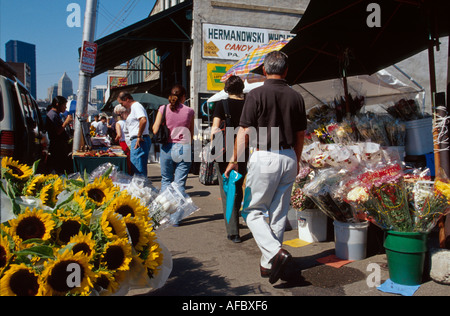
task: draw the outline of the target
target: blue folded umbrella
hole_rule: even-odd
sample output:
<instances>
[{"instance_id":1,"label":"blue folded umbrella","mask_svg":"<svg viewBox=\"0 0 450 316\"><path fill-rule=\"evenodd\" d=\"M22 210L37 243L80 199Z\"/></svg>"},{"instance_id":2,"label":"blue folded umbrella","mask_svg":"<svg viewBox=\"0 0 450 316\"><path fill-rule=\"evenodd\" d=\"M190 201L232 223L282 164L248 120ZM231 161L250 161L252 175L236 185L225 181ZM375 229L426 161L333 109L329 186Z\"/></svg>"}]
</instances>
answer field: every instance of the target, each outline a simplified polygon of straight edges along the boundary
<instances>
[{"instance_id":1,"label":"blue folded umbrella","mask_svg":"<svg viewBox=\"0 0 450 316\"><path fill-rule=\"evenodd\" d=\"M230 174L229 178L226 178L224 174L223 177L223 188L225 192L227 197L226 202L226 217L227 223L229 223L233 209L235 201L236 189L236 182L240 180L242 177L242 175L233 170L232 170Z\"/></svg>"}]
</instances>

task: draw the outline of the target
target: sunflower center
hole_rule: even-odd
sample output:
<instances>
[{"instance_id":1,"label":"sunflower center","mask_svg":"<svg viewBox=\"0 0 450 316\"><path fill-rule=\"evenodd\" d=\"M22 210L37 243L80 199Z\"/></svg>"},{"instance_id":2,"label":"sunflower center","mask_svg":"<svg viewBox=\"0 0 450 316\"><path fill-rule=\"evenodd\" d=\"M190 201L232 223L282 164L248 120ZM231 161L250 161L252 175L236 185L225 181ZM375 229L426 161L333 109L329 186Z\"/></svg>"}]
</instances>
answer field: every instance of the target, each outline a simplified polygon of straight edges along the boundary
<instances>
[{"instance_id":1,"label":"sunflower center","mask_svg":"<svg viewBox=\"0 0 450 316\"><path fill-rule=\"evenodd\" d=\"M102 274L99 278L97 278L95 286L96 285L102 287L103 289L107 289L110 283L110 282L107 276Z\"/></svg>"},{"instance_id":2,"label":"sunflower center","mask_svg":"<svg viewBox=\"0 0 450 316\"><path fill-rule=\"evenodd\" d=\"M81 276L80 280L84 280L84 267L75 260L65 260L67 261L62 261L56 264L53 268L47 282L51 286L54 291L66 293L74 288L69 287L67 280L73 272L73 269L67 269L68 266L73 263L78 264L80 268L80 272Z\"/></svg>"},{"instance_id":3,"label":"sunflower center","mask_svg":"<svg viewBox=\"0 0 450 316\"><path fill-rule=\"evenodd\" d=\"M124 217L125 217L130 214L133 218L135 216L133 208L128 205L124 205L120 207L116 210L116 213L118 213Z\"/></svg>"},{"instance_id":4,"label":"sunflower center","mask_svg":"<svg viewBox=\"0 0 450 316\"><path fill-rule=\"evenodd\" d=\"M38 293L39 285L37 277L27 269L21 269L16 272L11 276L9 284L11 291L18 296L34 296Z\"/></svg>"},{"instance_id":5,"label":"sunflower center","mask_svg":"<svg viewBox=\"0 0 450 316\"><path fill-rule=\"evenodd\" d=\"M4 248L5 247L0 245L0 268L2 268L6 266L6 249Z\"/></svg>"},{"instance_id":6,"label":"sunflower center","mask_svg":"<svg viewBox=\"0 0 450 316\"><path fill-rule=\"evenodd\" d=\"M106 197L102 190L95 188L91 189L90 189L87 194L88 194L88 197L98 203L102 203L105 198Z\"/></svg>"},{"instance_id":7,"label":"sunflower center","mask_svg":"<svg viewBox=\"0 0 450 316\"><path fill-rule=\"evenodd\" d=\"M125 254L121 246L109 246L104 256L104 259L109 270L115 270L119 268L123 263L125 259Z\"/></svg>"},{"instance_id":8,"label":"sunflower center","mask_svg":"<svg viewBox=\"0 0 450 316\"><path fill-rule=\"evenodd\" d=\"M126 224L130 239L131 237L133 247L134 247L138 244L140 236L140 232L138 226L132 223L128 223Z\"/></svg>"},{"instance_id":9,"label":"sunflower center","mask_svg":"<svg viewBox=\"0 0 450 316\"><path fill-rule=\"evenodd\" d=\"M77 243L72 249L73 253L75 254L79 252L84 252L88 257L91 254L91 250L89 246L85 243Z\"/></svg>"},{"instance_id":10,"label":"sunflower center","mask_svg":"<svg viewBox=\"0 0 450 316\"><path fill-rule=\"evenodd\" d=\"M12 173L20 177L20 176L24 175L23 171L19 168L15 166L11 165L6 166L12 171Z\"/></svg>"},{"instance_id":11,"label":"sunflower center","mask_svg":"<svg viewBox=\"0 0 450 316\"><path fill-rule=\"evenodd\" d=\"M28 240L29 239L37 238L41 239L44 237L46 230L44 223L38 218L36 217L27 217L20 221L16 229L16 232L19 237L24 241Z\"/></svg>"},{"instance_id":12,"label":"sunflower center","mask_svg":"<svg viewBox=\"0 0 450 316\"><path fill-rule=\"evenodd\" d=\"M69 242L71 237L77 235L81 227L80 223L74 220L69 220L64 222L61 226L61 230L59 234L59 240L64 243L68 243Z\"/></svg>"}]
</instances>

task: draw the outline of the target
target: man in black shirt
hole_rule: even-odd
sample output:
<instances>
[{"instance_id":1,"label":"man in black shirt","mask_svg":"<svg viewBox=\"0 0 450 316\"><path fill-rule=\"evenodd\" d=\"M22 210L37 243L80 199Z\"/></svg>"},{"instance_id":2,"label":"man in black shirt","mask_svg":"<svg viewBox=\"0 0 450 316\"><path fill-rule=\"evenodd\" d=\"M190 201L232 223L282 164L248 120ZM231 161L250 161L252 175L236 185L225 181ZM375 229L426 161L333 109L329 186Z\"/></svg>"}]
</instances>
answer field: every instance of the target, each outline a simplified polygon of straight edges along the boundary
<instances>
[{"instance_id":1,"label":"man in black shirt","mask_svg":"<svg viewBox=\"0 0 450 316\"><path fill-rule=\"evenodd\" d=\"M307 125L304 101L300 94L289 87L284 79L287 74L287 56L281 52L272 52L266 56L264 64L264 72L267 79L262 87L252 90L247 96L240 122L241 127L238 133L236 149L225 173L227 177L232 170L236 170L237 163L249 142L257 134L256 149L249 160L244 201L244 208L242 214L262 254L260 269L262 277L268 277L271 284L275 283L280 277L291 258L290 254L282 248L283 238L287 214L289 209L292 186L298 172L299 164L303 147L304 135ZM269 224L264 218L269 217Z\"/></svg>"},{"instance_id":2,"label":"man in black shirt","mask_svg":"<svg viewBox=\"0 0 450 316\"><path fill-rule=\"evenodd\" d=\"M52 100L51 109L48 111L46 119L46 129L48 133L50 142L49 147L49 151L50 155L47 162L50 171L54 169L57 174L64 174L66 171L71 172L71 160L69 156L71 149L69 145L69 137L65 129L73 121L73 117L69 114L64 122L62 120L60 114L66 111L67 100L61 96L57 96Z\"/></svg>"}]
</instances>

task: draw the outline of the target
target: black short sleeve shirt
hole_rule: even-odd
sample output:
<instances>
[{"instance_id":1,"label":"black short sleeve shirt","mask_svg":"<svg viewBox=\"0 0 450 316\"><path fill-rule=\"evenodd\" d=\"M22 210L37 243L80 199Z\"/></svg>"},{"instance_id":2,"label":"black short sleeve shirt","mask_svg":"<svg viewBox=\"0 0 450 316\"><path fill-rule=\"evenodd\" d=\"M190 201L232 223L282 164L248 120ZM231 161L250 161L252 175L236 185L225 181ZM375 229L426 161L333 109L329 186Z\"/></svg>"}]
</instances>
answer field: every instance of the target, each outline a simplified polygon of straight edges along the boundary
<instances>
[{"instance_id":1,"label":"black short sleeve shirt","mask_svg":"<svg viewBox=\"0 0 450 316\"><path fill-rule=\"evenodd\" d=\"M306 114L304 101L301 95L290 87L285 80L269 79L265 81L264 85L251 91L247 96L240 120L240 126L245 127L255 127L258 135L258 148L277 150L278 148L271 147L272 128L278 128L279 134L279 145L285 148L294 147L296 143L296 134L297 132L306 130L307 126ZM259 130L261 128L266 128L267 136L261 137L264 133Z\"/></svg>"},{"instance_id":2,"label":"black short sleeve shirt","mask_svg":"<svg viewBox=\"0 0 450 316\"><path fill-rule=\"evenodd\" d=\"M233 99L229 98L228 101L228 105L231 117L231 120L233 127L238 127L244 104L244 100ZM225 120L226 119L225 114L223 103L223 101L220 101L216 103L215 109L213 117L217 117L221 119L221 120Z\"/></svg>"}]
</instances>

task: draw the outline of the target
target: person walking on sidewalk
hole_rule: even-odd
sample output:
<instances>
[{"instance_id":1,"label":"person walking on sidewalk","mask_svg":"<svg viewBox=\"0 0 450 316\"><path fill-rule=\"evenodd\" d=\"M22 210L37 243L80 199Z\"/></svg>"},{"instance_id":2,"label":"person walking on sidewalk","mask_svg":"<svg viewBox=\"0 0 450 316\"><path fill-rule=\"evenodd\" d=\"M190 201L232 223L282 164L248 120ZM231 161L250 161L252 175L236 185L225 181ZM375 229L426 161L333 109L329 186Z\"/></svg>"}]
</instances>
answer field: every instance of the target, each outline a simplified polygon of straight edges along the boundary
<instances>
[{"instance_id":1,"label":"person walking on sidewalk","mask_svg":"<svg viewBox=\"0 0 450 316\"><path fill-rule=\"evenodd\" d=\"M166 125L171 133L167 144L162 144L160 154L161 178L161 193L173 182L177 184L184 195L185 189L187 179L192 162L191 145L194 133L194 123L195 113L193 109L183 104L186 100L186 89L182 86L177 84L171 88L171 94L168 99L170 103L159 108L155 121L152 128L153 133L156 134L161 126L164 110L166 111Z\"/></svg>"},{"instance_id":2,"label":"person walking on sidewalk","mask_svg":"<svg viewBox=\"0 0 450 316\"><path fill-rule=\"evenodd\" d=\"M245 136L250 134L252 129L258 131L257 148L251 156L249 161L244 200L244 209L242 214L262 254L260 265L261 277L268 277L271 284L278 281L292 256L282 246L287 214L289 209L291 190L297 174L303 148L304 135L307 125L304 101L301 95L289 87L285 79L288 69L288 58L286 54L276 51L268 54L265 59L263 69L266 79L263 86L253 90L247 95L242 115L240 119L240 126L233 155L233 160L229 163L225 175L229 176L231 170L238 170L237 160L241 158L248 143ZM261 133L265 128L267 133ZM266 222L266 217L270 219Z\"/></svg>"},{"instance_id":3,"label":"person walking on sidewalk","mask_svg":"<svg viewBox=\"0 0 450 316\"><path fill-rule=\"evenodd\" d=\"M143 105L133 99L132 95L127 92L121 92L117 99L119 103L129 110L129 114L126 120L126 126L131 140L130 155L130 159L132 170L132 174L137 175L141 175L147 177L147 170L148 158L151 144L151 140L149 134L149 123L147 114Z\"/></svg>"},{"instance_id":4,"label":"person walking on sidewalk","mask_svg":"<svg viewBox=\"0 0 450 316\"><path fill-rule=\"evenodd\" d=\"M233 128L233 130L239 126L239 122L244 104L245 100L243 91L245 85L241 78L237 76L232 76L226 81L224 90L229 95L228 99L217 102L213 117L213 123L212 128L211 139L212 141L215 133L222 133L221 128ZM236 187L235 201L231 215L227 221L226 210L226 205L227 195L224 190L222 174L224 173L228 165L226 158L226 153L224 150L217 158L214 166L219 176L218 177L227 234L227 238L235 243L241 243L239 232L239 212L241 207L241 203L243 199L243 192L242 188L247 171L247 166L246 162L238 162L238 171L243 177L235 183ZM222 136L223 148L226 148L225 140ZM228 123L222 124L226 122L228 117L229 127ZM226 135L226 131L222 134Z\"/></svg>"}]
</instances>

